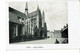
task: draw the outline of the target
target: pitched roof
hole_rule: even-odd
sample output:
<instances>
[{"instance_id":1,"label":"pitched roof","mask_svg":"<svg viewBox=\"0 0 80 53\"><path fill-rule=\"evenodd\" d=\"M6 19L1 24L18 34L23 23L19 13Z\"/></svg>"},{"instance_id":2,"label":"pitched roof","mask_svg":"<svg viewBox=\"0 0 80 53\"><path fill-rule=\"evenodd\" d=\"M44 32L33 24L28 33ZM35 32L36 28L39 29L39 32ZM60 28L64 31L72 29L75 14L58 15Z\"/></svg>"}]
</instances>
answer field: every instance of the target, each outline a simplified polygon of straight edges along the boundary
<instances>
[{"instance_id":1,"label":"pitched roof","mask_svg":"<svg viewBox=\"0 0 80 53\"><path fill-rule=\"evenodd\" d=\"M37 11L34 11L28 14L30 18L36 16L37 15Z\"/></svg>"},{"instance_id":2,"label":"pitched roof","mask_svg":"<svg viewBox=\"0 0 80 53\"><path fill-rule=\"evenodd\" d=\"M69 28L68 27L67 25L66 27L65 27L60 31L63 31Z\"/></svg>"},{"instance_id":3,"label":"pitched roof","mask_svg":"<svg viewBox=\"0 0 80 53\"><path fill-rule=\"evenodd\" d=\"M21 12L10 7L9 8L9 21L17 23L21 24L20 23L18 19L18 17L25 18L27 18L27 15ZM37 11L38 10L34 11L28 14L29 18L32 18L37 15Z\"/></svg>"},{"instance_id":4,"label":"pitched roof","mask_svg":"<svg viewBox=\"0 0 80 53\"><path fill-rule=\"evenodd\" d=\"M23 13L17 10L10 7L9 8L9 12L11 12L16 15L22 18L26 18L26 15Z\"/></svg>"},{"instance_id":5,"label":"pitched roof","mask_svg":"<svg viewBox=\"0 0 80 53\"><path fill-rule=\"evenodd\" d=\"M20 24L22 24L21 21L20 23L16 15L10 12L9 13L9 21L12 22Z\"/></svg>"},{"instance_id":6,"label":"pitched roof","mask_svg":"<svg viewBox=\"0 0 80 53\"><path fill-rule=\"evenodd\" d=\"M26 18L26 15L25 14L14 9L10 7L9 8L9 21L12 22L20 24L22 24L20 21L19 23L18 16L22 18Z\"/></svg>"}]
</instances>

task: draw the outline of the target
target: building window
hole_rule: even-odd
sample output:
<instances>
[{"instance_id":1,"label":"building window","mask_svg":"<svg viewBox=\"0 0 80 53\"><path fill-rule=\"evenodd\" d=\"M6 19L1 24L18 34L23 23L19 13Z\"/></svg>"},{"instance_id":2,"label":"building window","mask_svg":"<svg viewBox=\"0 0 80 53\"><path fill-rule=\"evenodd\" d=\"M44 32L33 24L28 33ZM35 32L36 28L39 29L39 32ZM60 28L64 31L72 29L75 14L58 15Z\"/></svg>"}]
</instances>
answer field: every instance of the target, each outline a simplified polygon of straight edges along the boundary
<instances>
[{"instance_id":1,"label":"building window","mask_svg":"<svg viewBox=\"0 0 80 53\"><path fill-rule=\"evenodd\" d=\"M21 17L18 17L19 22L23 22L22 21Z\"/></svg>"}]
</instances>

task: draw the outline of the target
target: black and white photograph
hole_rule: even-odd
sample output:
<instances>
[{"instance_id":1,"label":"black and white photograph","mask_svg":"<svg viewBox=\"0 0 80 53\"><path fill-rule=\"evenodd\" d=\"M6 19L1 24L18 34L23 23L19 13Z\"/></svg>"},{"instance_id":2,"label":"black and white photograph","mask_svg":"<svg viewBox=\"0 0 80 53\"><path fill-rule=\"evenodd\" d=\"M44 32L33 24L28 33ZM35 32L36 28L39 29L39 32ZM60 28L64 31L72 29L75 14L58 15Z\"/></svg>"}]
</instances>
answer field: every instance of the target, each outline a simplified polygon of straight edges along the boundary
<instances>
[{"instance_id":1,"label":"black and white photograph","mask_svg":"<svg viewBox=\"0 0 80 53\"><path fill-rule=\"evenodd\" d=\"M8 6L9 12L8 10L9 14L9 44L18 44L16 45L21 44L67 44L69 43L69 39L67 38L69 38L68 33L68 2L64 1L48 2L38 2L34 1L36 2L31 1L31 2L29 1L27 2L9 2L9 8Z\"/></svg>"},{"instance_id":2,"label":"black and white photograph","mask_svg":"<svg viewBox=\"0 0 80 53\"><path fill-rule=\"evenodd\" d=\"M0 18L1 16L0 22L0 26L1 24L0 29L1 30L0 33L1 37L0 40L0 44L1 50L0 48L0 53L79 53L80 51L80 29L79 31L80 25L80 0L0 0L0 15L1 13Z\"/></svg>"}]
</instances>

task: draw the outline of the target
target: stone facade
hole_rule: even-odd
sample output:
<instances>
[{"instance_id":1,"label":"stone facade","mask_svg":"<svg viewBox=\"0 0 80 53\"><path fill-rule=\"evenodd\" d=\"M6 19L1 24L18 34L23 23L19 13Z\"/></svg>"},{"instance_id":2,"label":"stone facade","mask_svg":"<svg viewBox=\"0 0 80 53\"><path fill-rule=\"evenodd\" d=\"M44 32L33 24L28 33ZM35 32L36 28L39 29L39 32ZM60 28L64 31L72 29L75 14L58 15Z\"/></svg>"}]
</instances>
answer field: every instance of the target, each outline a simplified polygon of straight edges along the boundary
<instances>
[{"instance_id":1,"label":"stone facade","mask_svg":"<svg viewBox=\"0 0 80 53\"><path fill-rule=\"evenodd\" d=\"M61 30L54 30L54 37L57 38L61 38Z\"/></svg>"},{"instance_id":2,"label":"stone facade","mask_svg":"<svg viewBox=\"0 0 80 53\"><path fill-rule=\"evenodd\" d=\"M24 17L26 16L22 13L21 13L14 9L10 7L9 8L9 41L12 42L17 41L21 39L17 37L21 37L24 31L21 30L23 30L23 26L24 26L22 22L21 23L21 19L26 18ZM20 14L21 14L21 15L20 16ZM21 17L22 17L23 18L21 18ZM16 39L17 39L18 40L16 40Z\"/></svg>"},{"instance_id":3,"label":"stone facade","mask_svg":"<svg viewBox=\"0 0 80 53\"><path fill-rule=\"evenodd\" d=\"M32 37L41 38L45 36L43 33L45 32L45 26L46 28L45 24L46 24L45 20L44 11L43 11L42 15L40 10L38 6L37 9L37 10L30 13L28 11L28 6L26 2L26 4L25 13L27 17L24 21L25 24L24 24L26 28L24 35L30 34L35 36ZM46 33L47 35L47 32Z\"/></svg>"},{"instance_id":4,"label":"stone facade","mask_svg":"<svg viewBox=\"0 0 80 53\"><path fill-rule=\"evenodd\" d=\"M26 40L29 37L35 38L36 40L37 38L46 38L47 37L47 26L45 21L45 14L43 10L43 13L41 13L41 10L39 9L39 7L37 7L37 9L34 11L30 13L28 12L28 6L26 2L25 13L23 13L19 11L10 7L9 7L9 38L10 38L10 41L15 39L15 37L18 37L20 39L21 36L21 39L24 39L25 38ZM19 37L18 36L19 36ZM23 37L24 37L24 38ZM26 38L25 37L26 37Z\"/></svg>"}]
</instances>

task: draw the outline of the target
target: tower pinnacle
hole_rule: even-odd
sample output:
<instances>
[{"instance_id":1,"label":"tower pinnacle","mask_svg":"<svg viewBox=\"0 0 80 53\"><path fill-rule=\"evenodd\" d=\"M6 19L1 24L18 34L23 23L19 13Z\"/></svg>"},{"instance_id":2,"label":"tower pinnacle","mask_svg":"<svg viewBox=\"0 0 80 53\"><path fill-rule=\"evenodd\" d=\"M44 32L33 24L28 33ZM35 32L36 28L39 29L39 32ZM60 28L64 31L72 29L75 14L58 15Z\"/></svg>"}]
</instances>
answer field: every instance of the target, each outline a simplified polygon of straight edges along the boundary
<instances>
[{"instance_id":1,"label":"tower pinnacle","mask_svg":"<svg viewBox=\"0 0 80 53\"><path fill-rule=\"evenodd\" d=\"M28 15L28 6L26 1L25 12L25 14Z\"/></svg>"},{"instance_id":2,"label":"tower pinnacle","mask_svg":"<svg viewBox=\"0 0 80 53\"><path fill-rule=\"evenodd\" d=\"M26 1L25 11L26 10L28 10L28 6Z\"/></svg>"}]
</instances>

